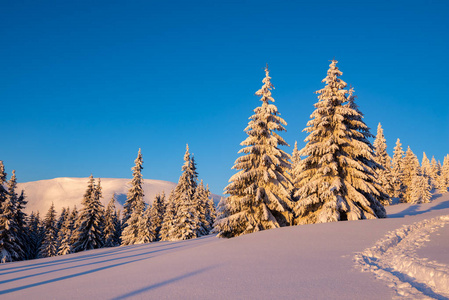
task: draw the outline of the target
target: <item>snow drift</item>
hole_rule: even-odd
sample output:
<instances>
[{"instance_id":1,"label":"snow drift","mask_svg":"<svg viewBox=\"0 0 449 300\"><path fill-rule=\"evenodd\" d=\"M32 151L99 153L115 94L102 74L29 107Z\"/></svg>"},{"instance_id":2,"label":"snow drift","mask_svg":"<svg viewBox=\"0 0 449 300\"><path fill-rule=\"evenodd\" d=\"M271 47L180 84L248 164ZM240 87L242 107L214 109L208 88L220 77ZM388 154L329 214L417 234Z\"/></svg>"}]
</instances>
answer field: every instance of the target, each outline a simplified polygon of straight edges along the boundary
<instances>
[{"instance_id":1,"label":"snow drift","mask_svg":"<svg viewBox=\"0 0 449 300\"><path fill-rule=\"evenodd\" d=\"M403 204L387 207L390 218L385 219L339 222L278 228L229 239L221 239L211 236L191 240L172 242L161 242L112 248L105 248L50 258L10 263L0 265L0 299L74 299L85 298L118 299L294 299L390 299L398 296L399 286L375 278L371 272L361 272L354 264L354 255L375 246L377 240L382 240L388 232L414 223L449 215L449 193L434 199L431 203L415 205ZM447 255L449 240L443 240L441 244L440 256ZM413 294L440 299L446 299L434 289L433 294ZM420 258L427 258L426 247L421 247ZM431 235L431 239L439 239L438 235Z\"/></svg>"}]
</instances>

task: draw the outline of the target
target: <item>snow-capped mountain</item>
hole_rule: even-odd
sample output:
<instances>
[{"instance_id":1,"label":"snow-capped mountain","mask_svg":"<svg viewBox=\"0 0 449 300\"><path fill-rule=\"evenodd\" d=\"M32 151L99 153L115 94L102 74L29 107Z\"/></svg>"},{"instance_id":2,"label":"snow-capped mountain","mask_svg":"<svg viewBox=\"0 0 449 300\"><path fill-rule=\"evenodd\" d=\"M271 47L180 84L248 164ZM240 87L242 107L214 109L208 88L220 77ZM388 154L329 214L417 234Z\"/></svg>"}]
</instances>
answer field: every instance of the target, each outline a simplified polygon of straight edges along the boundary
<instances>
[{"instance_id":1,"label":"snow-capped mountain","mask_svg":"<svg viewBox=\"0 0 449 300\"><path fill-rule=\"evenodd\" d=\"M44 215L53 202L56 210L59 213L63 207L68 207L72 208L75 204L80 210L82 199L87 187L88 180L87 176L86 178L57 178L49 180L44 180L22 183L18 183L18 191L24 190L28 202L25 210L27 214L33 211L38 211ZM131 179L101 178L101 184L103 196L102 201L103 205L107 204L115 192L117 201L116 206L121 209L126 199L126 195L129 188ZM176 185L176 183L166 181L149 179L144 179L145 202L152 203L156 194L164 191L167 196ZM219 201L219 196L213 195L215 202Z\"/></svg>"}]
</instances>

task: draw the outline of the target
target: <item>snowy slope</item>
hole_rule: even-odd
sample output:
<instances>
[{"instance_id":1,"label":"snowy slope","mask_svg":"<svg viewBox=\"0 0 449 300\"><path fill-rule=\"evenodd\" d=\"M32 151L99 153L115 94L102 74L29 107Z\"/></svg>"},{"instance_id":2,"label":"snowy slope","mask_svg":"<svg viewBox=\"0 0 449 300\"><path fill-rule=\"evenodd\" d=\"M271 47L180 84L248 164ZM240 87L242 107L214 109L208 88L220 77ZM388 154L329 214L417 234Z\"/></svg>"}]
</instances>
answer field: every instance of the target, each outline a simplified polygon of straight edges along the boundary
<instances>
[{"instance_id":1,"label":"snowy slope","mask_svg":"<svg viewBox=\"0 0 449 300\"><path fill-rule=\"evenodd\" d=\"M38 211L44 216L53 201L56 211L60 212L63 207L68 207L73 208L74 204L81 210L81 202L87 187L89 178L55 178L55 179L30 182L18 184L18 191L24 189L28 203L25 210L28 214L34 211ZM117 201L116 206L121 209L126 200L126 195L129 188L131 179L102 178L101 183L103 195L102 202L105 206L109 202L115 192ZM144 179L145 202L152 203L156 194L164 191L167 197L171 190L175 187L176 183L165 181L148 179ZM213 195L214 201L218 203L220 196Z\"/></svg>"},{"instance_id":2,"label":"snowy slope","mask_svg":"<svg viewBox=\"0 0 449 300\"><path fill-rule=\"evenodd\" d=\"M342 222L288 227L260 232L227 240L210 236L188 241L166 242L96 250L64 256L0 265L0 299L77 299L82 298L119 299L390 299L398 296L398 286L384 280L378 280L372 272L362 272L354 260L355 256L371 248L376 247L376 243L392 235L387 233L418 222L449 215L449 193L436 198L432 203L417 205L400 204L386 208L391 216L387 219ZM449 240L434 242L442 237L434 232L421 241L424 245L419 250L420 258L427 258L425 243L431 244L431 257L443 264L449 246ZM426 292L423 296L446 299L442 294ZM416 288L429 288L419 283ZM440 252L434 248L440 246Z\"/></svg>"}]
</instances>

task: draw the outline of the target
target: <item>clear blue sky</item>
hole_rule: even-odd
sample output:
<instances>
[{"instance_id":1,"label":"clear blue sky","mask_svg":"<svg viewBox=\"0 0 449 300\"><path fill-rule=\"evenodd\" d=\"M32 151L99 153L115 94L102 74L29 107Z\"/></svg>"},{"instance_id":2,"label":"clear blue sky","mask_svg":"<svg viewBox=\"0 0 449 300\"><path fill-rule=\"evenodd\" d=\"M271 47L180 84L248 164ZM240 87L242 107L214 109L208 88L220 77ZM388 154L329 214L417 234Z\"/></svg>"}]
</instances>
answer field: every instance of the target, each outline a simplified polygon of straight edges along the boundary
<instances>
[{"instance_id":1,"label":"clear blue sky","mask_svg":"<svg viewBox=\"0 0 449 300\"><path fill-rule=\"evenodd\" d=\"M20 182L63 177L109 177L130 178L134 159L140 146L144 159L144 178L178 181L186 142L195 156L199 174L216 194L220 194L234 172L231 168L246 135L243 131L253 110L261 102L254 94L262 85L264 64L269 63L277 107L288 124L282 136L292 145L296 139L301 148L304 144L304 129L317 99L314 92L321 88L330 60L335 57L343 74L342 79L354 86L360 108L374 135L378 122L382 122L390 154L398 137L406 150L408 144L421 160L423 151L441 161L449 149L449 1L142 1L18 1L0 2L0 95L1 107L0 124L2 135L0 154L8 173L15 168Z\"/></svg>"}]
</instances>

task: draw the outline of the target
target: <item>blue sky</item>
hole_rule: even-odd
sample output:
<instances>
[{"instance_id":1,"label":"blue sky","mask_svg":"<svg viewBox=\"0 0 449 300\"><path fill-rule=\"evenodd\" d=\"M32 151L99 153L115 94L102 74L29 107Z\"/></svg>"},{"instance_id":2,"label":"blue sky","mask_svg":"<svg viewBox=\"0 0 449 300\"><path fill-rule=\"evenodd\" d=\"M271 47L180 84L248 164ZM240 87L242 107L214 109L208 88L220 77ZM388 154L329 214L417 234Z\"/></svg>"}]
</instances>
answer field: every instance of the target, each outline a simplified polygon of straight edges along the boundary
<instances>
[{"instance_id":1,"label":"blue sky","mask_svg":"<svg viewBox=\"0 0 449 300\"><path fill-rule=\"evenodd\" d=\"M299 147L304 146L304 129L317 99L314 92L320 89L331 59L336 58L344 80L355 88L360 108L365 115L365 121L375 135L378 122L382 123L390 154L398 137L405 148L409 145L421 161L423 151L441 161L449 151L449 16L449 1L95 1L1 1L0 6L0 100L2 105L0 124L3 135L0 152L8 173L15 168L20 182L63 177L109 177L130 178L134 160L140 147L144 158L144 178L178 181L186 142L195 156L199 174L216 194L220 194L234 172L231 168L246 134L242 132L260 99L253 94L262 86L264 65L268 62L274 87L273 96L279 111L288 124L284 139L292 145L298 140Z\"/></svg>"}]
</instances>

